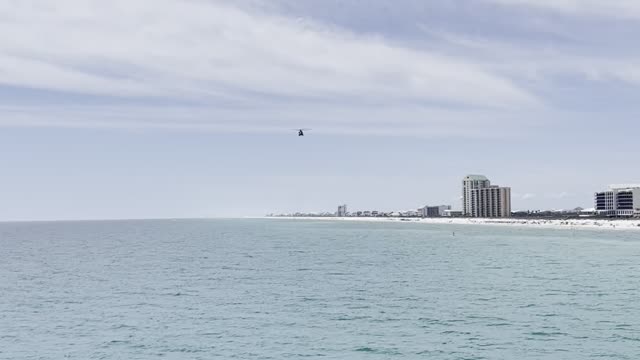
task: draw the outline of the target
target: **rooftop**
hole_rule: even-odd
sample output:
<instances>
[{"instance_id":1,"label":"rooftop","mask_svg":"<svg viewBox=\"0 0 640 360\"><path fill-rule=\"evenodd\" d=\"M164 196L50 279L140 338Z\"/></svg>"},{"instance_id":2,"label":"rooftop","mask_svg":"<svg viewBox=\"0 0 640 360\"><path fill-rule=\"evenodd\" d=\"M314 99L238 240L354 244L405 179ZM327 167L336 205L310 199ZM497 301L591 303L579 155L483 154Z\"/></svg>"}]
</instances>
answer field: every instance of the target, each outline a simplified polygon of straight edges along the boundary
<instances>
[{"instance_id":1,"label":"rooftop","mask_svg":"<svg viewBox=\"0 0 640 360\"><path fill-rule=\"evenodd\" d=\"M473 175L467 175L463 180L481 181L488 181L488 179L486 176L482 175L475 175L471 174Z\"/></svg>"},{"instance_id":2,"label":"rooftop","mask_svg":"<svg viewBox=\"0 0 640 360\"><path fill-rule=\"evenodd\" d=\"M640 188L640 184L613 184L609 186L610 191L611 190L632 189Z\"/></svg>"}]
</instances>

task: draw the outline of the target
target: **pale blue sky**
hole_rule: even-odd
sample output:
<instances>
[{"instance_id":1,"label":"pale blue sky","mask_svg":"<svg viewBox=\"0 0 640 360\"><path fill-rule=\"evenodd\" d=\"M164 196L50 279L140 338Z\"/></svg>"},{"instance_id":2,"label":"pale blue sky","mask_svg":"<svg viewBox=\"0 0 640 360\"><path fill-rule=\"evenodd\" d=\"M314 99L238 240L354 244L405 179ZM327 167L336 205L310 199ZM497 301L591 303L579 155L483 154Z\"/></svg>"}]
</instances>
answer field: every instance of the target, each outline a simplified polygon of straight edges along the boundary
<instances>
[{"instance_id":1,"label":"pale blue sky","mask_svg":"<svg viewBox=\"0 0 640 360\"><path fill-rule=\"evenodd\" d=\"M2 170L0 220L240 216L276 212L333 210L342 202L354 209L403 210L441 202L459 207L460 181L468 172L485 174L495 183L513 187L513 209L591 207L592 193L612 183L640 182L639 154L640 76L640 1L464 0L437 1L399 0L224 0L68 0L56 2L35 0L0 2L0 164ZM291 128L314 128L305 138L298 138Z\"/></svg>"}]
</instances>

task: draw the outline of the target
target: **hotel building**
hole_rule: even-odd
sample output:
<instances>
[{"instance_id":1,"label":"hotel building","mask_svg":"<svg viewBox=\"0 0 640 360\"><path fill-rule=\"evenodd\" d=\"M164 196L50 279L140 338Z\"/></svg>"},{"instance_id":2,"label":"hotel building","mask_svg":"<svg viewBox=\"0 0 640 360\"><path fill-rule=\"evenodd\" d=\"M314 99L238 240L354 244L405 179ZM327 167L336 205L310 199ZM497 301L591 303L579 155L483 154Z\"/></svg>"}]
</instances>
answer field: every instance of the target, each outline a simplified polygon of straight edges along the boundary
<instances>
[{"instance_id":1,"label":"hotel building","mask_svg":"<svg viewBox=\"0 0 640 360\"><path fill-rule=\"evenodd\" d=\"M472 217L488 218L499 217L511 217L511 189L508 187L490 186L485 188L473 189L471 192L471 201L472 205L471 212Z\"/></svg>"},{"instance_id":2,"label":"hotel building","mask_svg":"<svg viewBox=\"0 0 640 360\"><path fill-rule=\"evenodd\" d=\"M490 186L490 181L485 176L481 175L467 175L463 180L463 211L463 216L472 216L472 207L471 194L472 190L481 188L485 188Z\"/></svg>"},{"instance_id":3,"label":"hotel building","mask_svg":"<svg viewBox=\"0 0 640 360\"><path fill-rule=\"evenodd\" d=\"M338 211L337 209L336 216L339 217L346 217L347 215L347 205L341 205L339 206L338 207Z\"/></svg>"},{"instance_id":4,"label":"hotel building","mask_svg":"<svg viewBox=\"0 0 640 360\"><path fill-rule=\"evenodd\" d=\"M601 192L595 193L594 200L596 213L599 215L615 217L627 217L640 216L640 185L611 185L609 190Z\"/></svg>"},{"instance_id":5,"label":"hotel building","mask_svg":"<svg viewBox=\"0 0 640 360\"><path fill-rule=\"evenodd\" d=\"M488 218L497 217L511 217L511 189L507 187L492 186L487 178L481 175L468 175L463 180L463 216Z\"/></svg>"}]
</instances>

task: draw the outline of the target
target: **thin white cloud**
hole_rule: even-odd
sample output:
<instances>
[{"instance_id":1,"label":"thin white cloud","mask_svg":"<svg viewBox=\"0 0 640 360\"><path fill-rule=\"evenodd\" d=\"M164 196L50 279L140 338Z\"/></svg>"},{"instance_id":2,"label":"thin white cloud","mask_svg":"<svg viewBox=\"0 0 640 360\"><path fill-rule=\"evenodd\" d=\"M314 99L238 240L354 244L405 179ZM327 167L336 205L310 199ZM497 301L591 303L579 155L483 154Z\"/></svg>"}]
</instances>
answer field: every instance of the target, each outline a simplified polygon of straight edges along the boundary
<instances>
[{"instance_id":1,"label":"thin white cloud","mask_svg":"<svg viewBox=\"0 0 640 360\"><path fill-rule=\"evenodd\" d=\"M197 103L198 107L163 106L161 110L138 106L119 109L117 104L102 108L49 108L39 105L2 113L1 126L66 126L133 128L143 127L199 129L215 131L245 131L274 132L298 126L323 128L329 133L407 135L425 137L457 136L461 137L512 136L557 115L539 105L545 103L517 84L539 89L539 94L553 94L554 78L577 74L590 81L620 81L635 85L640 84L640 61L615 54L586 55L568 48L549 45L542 49L530 43L507 43L494 39L439 32L442 41L419 49L400 45L382 37L361 35L327 25L261 12L255 7L235 7L224 1L133 0L127 1L68 0L63 2L33 1L0 2L0 86L5 85L136 99L142 97L180 103ZM528 1L488 0L494 2L526 5ZM483 125L499 125L492 129Z\"/></svg>"},{"instance_id":2,"label":"thin white cloud","mask_svg":"<svg viewBox=\"0 0 640 360\"><path fill-rule=\"evenodd\" d=\"M407 136L423 138L497 138L516 137L526 128L530 119L519 117L516 122L510 114L498 115L491 111L430 109L415 107L392 107L384 106L367 109L336 105L328 108L324 105L292 104L285 109L278 106L262 106L254 109L243 108L214 109L206 107L185 107L169 106L155 107L103 105L97 106L41 105L36 108L20 106L0 106L0 126L11 127L57 127L68 128L157 129L190 130L233 133L283 133L299 127L312 128L314 134L397 136Z\"/></svg>"},{"instance_id":3,"label":"thin white cloud","mask_svg":"<svg viewBox=\"0 0 640 360\"><path fill-rule=\"evenodd\" d=\"M537 197L537 195L532 193L523 193L525 194L515 192L511 194L514 199L527 200L533 199Z\"/></svg>"},{"instance_id":4,"label":"thin white cloud","mask_svg":"<svg viewBox=\"0 0 640 360\"><path fill-rule=\"evenodd\" d=\"M424 28L430 35L441 39L447 46L465 54L484 67L503 74L513 79L534 84L550 82L559 77L574 76L592 82L618 82L636 86L640 84L640 56L635 54L621 54L613 52L587 52L583 49L577 49L570 46L547 43L540 45L529 43L522 47L522 39L515 39L514 43L483 37L429 30ZM586 38L577 38L577 42L587 42ZM539 28L538 31L543 31L547 28Z\"/></svg>"},{"instance_id":5,"label":"thin white cloud","mask_svg":"<svg viewBox=\"0 0 640 360\"><path fill-rule=\"evenodd\" d=\"M551 193L545 194L546 199L547 198L554 199L563 199L571 197L574 197L574 194L567 192L560 192L558 193Z\"/></svg>"},{"instance_id":6,"label":"thin white cloud","mask_svg":"<svg viewBox=\"0 0 640 360\"><path fill-rule=\"evenodd\" d=\"M493 3L514 6L525 6L535 8L545 9L561 13L579 15L602 16L624 18L640 18L640 2L636 0L537 0L483 0Z\"/></svg>"},{"instance_id":7,"label":"thin white cloud","mask_svg":"<svg viewBox=\"0 0 640 360\"><path fill-rule=\"evenodd\" d=\"M70 0L55 2L35 1L8 1L0 4L0 17L11 19L0 23L0 82L9 85L114 95L166 96L199 100L211 98L246 97L250 94L292 97L354 97L388 101L439 102L498 107L527 105L535 102L533 97L504 78L491 73L466 60L395 46L381 39L357 36L348 32L277 16L253 13L216 2L165 0L116 0L107 2L95 0Z\"/></svg>"}]
</instances>

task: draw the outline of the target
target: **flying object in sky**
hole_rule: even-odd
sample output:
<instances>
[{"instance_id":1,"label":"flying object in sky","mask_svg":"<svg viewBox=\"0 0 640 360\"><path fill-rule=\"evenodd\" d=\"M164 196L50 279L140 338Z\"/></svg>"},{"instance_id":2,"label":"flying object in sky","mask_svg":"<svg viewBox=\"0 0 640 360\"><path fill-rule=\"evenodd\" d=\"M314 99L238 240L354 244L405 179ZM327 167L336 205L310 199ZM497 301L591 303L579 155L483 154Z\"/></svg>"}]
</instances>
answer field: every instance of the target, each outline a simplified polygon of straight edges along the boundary
<instances>
[{"instance_id":1,"label":"flying object in sky","mask_svg":"<svg viewBox=\"0 0 640 360\"><path fill-rule=\"evenodd\" d=\"M298 131L298 136L304 136L304 131L308 131L312 129L294 129Z\"/></svg>"}]
</instances>

